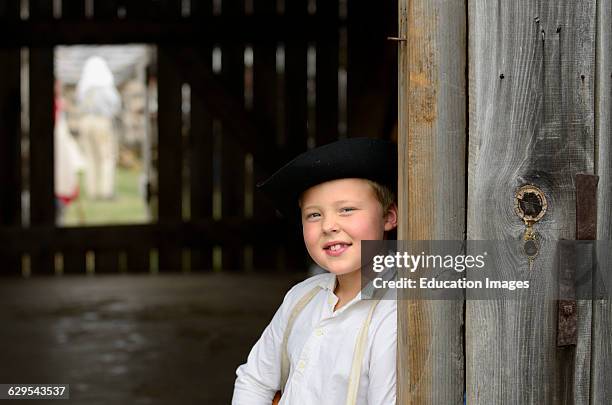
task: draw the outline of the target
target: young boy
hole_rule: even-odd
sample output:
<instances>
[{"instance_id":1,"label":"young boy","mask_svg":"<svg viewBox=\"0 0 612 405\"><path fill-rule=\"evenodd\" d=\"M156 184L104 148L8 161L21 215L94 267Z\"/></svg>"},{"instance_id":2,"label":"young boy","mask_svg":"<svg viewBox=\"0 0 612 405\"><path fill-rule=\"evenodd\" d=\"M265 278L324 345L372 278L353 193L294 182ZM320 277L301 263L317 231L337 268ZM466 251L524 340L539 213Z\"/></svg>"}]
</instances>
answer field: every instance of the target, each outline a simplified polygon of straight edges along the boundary
<instances>
[{"instance_id":1,"label":"young boy","mask_svg":"<svg viewBox=\"0 0 612 405\"><path fill-rule=\"evenodd\" d=\"M272 196L285 215L300 214L305 245L312 259L329 273L314 276L296 285L287 293L281 306L250 353L247 362L238 368L232 405L269 405L278 401L278 391L282 391L280 405L391 405L396 403L396 300L361 300L361 240L381 240L397 226L397 210L392 191L396 187L397 171L397 147L390 142L366 138L352 138L335 142L306 152L283 167L259 187Z\"/></svg>"}]
</instances>

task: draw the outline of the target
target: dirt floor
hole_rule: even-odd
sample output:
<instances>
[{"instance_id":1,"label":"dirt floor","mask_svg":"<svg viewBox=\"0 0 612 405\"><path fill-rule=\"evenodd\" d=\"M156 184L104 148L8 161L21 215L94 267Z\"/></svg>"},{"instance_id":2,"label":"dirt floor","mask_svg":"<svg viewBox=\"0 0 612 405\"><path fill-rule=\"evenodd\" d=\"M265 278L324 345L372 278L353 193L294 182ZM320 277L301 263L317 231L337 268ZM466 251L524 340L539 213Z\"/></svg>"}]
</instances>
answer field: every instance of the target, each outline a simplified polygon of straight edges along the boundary
<instances>
[{"instance_id":1,"label":"dirt floor","mask_svg":"<svg viewBox=\"0 0 612 405\"><path fill-rule=\"evenodd\" d=\"M70 384L70 400L52 403L99 405L120 404L230 404L236 366L244 362L250 348L274 313L288 288L305 277L301 275L251 275L207 274L209 275L103 276L40 277L28 279L0 279L0 384L54 383ZM19 404L33 403L40 404L51 401L23 401Z\"/></svg>"}]
</instances>

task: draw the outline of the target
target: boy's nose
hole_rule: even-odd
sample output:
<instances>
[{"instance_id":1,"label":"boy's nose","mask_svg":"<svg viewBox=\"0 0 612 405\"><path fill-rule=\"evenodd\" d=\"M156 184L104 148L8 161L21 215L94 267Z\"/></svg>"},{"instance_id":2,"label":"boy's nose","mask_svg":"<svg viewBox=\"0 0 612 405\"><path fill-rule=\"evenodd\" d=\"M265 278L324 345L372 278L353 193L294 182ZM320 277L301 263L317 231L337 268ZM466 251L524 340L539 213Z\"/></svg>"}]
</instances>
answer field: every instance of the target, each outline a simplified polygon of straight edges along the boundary
<instances>
[{"instance_id":1,"label":"boy's nose","mask_svg":"<svg viewBox=\"0 0 612 405\"><path fill-rule=\"evenodd\" d=\"M339 229L337 222L331 219L327 219L323 221L322 225L322 229L324 233L333 233L338 231Z\"/></svg>"}]
</instances>

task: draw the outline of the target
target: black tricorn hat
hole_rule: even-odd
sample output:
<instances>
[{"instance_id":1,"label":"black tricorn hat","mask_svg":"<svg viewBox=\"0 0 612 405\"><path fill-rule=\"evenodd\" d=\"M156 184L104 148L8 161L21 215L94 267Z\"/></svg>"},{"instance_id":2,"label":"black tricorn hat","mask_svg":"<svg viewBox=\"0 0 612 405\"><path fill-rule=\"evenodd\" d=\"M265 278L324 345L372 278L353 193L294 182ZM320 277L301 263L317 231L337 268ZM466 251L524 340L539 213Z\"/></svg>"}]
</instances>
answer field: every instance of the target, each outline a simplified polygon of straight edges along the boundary
<instances>
[{"instance_id":1,"label":"black tricorn hat","mask_svg":"<svg viewBox=\"0 0 612 405\"><path fill-rule=\"evenodd\" d=\"M278 210L285 216L292 219L294 213L298 212L298 200L301 194L310 187L328 181L345 178L358 178L369 179L387 187L395 192L397 188L397 145L389 141L372 138L347 138L306 151L282 167L266 180L256 186L273 199Z\"/></svg>"}]
</instances>

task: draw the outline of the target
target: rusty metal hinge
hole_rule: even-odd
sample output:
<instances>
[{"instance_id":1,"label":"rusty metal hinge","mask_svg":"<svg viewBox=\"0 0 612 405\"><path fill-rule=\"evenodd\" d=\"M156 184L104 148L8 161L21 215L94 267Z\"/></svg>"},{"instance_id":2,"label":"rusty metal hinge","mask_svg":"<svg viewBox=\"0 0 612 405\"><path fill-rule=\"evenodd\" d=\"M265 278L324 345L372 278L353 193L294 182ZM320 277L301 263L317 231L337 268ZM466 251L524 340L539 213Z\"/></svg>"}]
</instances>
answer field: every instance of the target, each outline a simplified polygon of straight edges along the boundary
<instances>
[{"instance_id":1,"label":"rusty metal hinge","mask_svg":"<svg viewBox=\"0 0 612 405\"><path fill-rule=\"evenodd\" d=\"M576 298L576 281L577 253L576 244L565 244L559 256L559 287L558 316L557 347L577 345L577 324L578 318ZM596 240L597 222L597 192L598 176L579 173L576 177L576 240Z\"/></svg>"}]
</instances>

